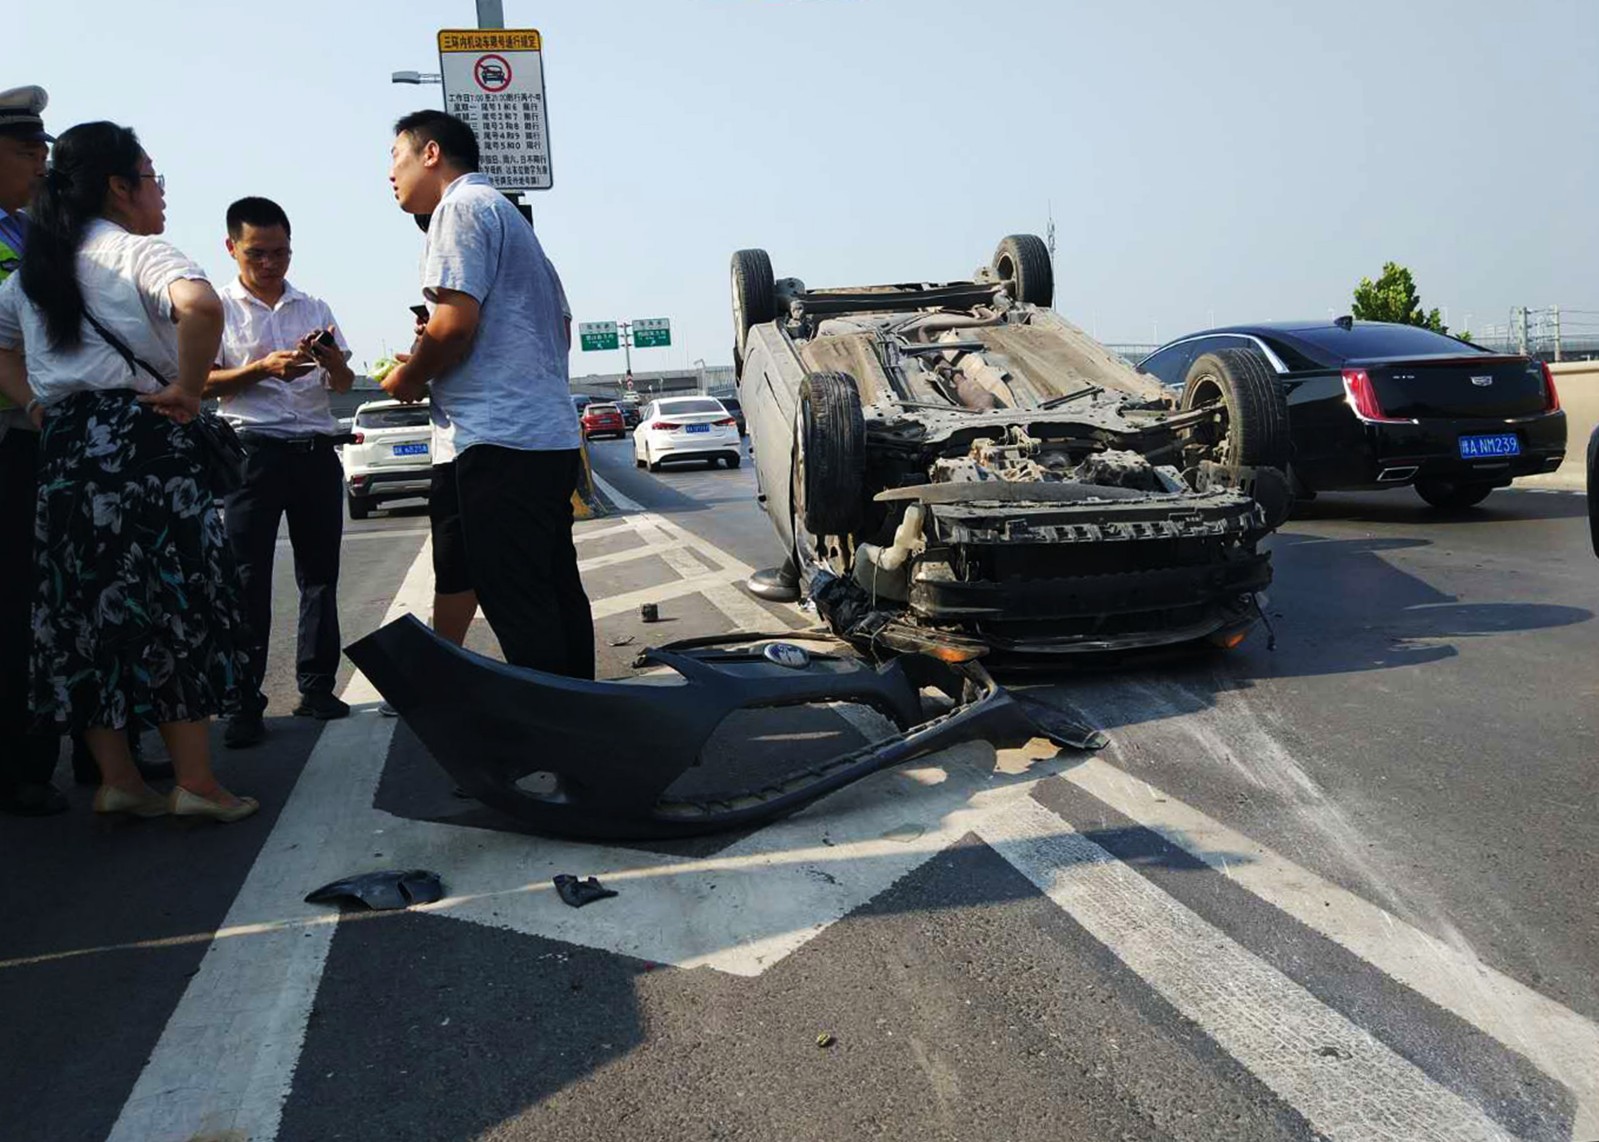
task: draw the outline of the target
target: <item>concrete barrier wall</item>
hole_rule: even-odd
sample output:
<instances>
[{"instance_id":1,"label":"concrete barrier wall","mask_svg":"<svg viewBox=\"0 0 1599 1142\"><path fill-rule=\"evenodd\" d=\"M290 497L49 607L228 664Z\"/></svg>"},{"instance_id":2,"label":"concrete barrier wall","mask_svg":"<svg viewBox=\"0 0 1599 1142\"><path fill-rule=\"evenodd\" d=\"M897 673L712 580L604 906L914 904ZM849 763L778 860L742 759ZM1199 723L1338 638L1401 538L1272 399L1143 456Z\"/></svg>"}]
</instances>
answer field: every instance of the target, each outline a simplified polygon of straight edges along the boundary
<instances>
[{"instance_id":1,"label":"concrete barrier wall","mask_svg":"<svg viewBox=\"0 0 1599 1142\"><path fill-rule=\"evenodd\" d=\"M1553 473L1516 480L1517 485L1553 487L1571 490L1584 490L1586 482L1586 448L1589 437L1599 422L1599 361L1554 363L1550 366L1567 420L1567 451L1565 463Z\"/></svg>"}]
</instances>

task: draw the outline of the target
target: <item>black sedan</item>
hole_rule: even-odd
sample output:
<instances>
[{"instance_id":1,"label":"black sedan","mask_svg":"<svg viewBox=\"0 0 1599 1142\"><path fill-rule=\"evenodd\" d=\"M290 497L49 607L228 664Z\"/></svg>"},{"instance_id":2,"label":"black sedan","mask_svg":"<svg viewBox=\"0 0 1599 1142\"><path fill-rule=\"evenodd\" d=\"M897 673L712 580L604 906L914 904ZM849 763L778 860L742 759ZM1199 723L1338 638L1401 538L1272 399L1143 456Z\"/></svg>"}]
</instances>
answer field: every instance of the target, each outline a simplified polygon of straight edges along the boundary
<instances>
[{"instance_id":1,"label":"black sedan","mask_svg":"<svg viewBox=\"0 0 1599 1142\"><path fill-rule=\"evenodd\" d=\"M1319 491L1379 489L1412 485L1426 502L1440 508L1468 508L1517 477L1553 471L1564 460L1567 423L1548 367L1526 356L1497 354L1467 342L1415 326L1341 319L1321 322L1277 322L1234 326L1193 334L1169 343L1142 360L1137 369L1180 391L1184 409L1223 404L1232 424L1222 426L1217 446L1247 453L1229 458L1233 463L1287 465L1294 496L1307 499Z\"/></svg>"}]
</instances>

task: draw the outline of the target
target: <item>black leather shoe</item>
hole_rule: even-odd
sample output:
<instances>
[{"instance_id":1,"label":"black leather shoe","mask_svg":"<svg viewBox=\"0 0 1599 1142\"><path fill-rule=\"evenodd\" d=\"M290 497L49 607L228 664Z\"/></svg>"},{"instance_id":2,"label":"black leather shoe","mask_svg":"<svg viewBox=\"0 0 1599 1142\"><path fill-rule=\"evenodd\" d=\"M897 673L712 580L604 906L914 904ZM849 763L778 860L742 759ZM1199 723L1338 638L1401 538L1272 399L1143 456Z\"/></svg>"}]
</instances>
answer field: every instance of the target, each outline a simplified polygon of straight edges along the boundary
<instances>
[{"instance_id":1,"label":"black leather shoe","mask_svg":"<svg viewBox=\"0 0 1599 1142\"><path fill-rule=\"evenodd\" d=\"M313 692L302 694L300 702L291 712L297 717L311 717L321 720L332 720L346 717L351 713L350 706L329 692Z\"/></svg>"},{"instance_id":2,"label":"black leather shoe","mask_svg":"<svg viewBox=\"0 0 1599 1142\"><path fill-rule=\"evenodd\" d=\"M41 817L65 812L69 807L66 798L49 783L27 783L16 786L0 796L0 811L18 816Z\"/></svg>"},{"instance_id":3,"label":"black leather shoe","mask_svg":"<svg viewBox=\"0 0 1599 1142\"><path fill-rule=\"evenodd\" d=\"M266 734L263 718L259 712L241 712L230 718L224 732L223 743L225 747L232 749L246 748L257 744L263 740Z\"/></svg>"}]
</instances>

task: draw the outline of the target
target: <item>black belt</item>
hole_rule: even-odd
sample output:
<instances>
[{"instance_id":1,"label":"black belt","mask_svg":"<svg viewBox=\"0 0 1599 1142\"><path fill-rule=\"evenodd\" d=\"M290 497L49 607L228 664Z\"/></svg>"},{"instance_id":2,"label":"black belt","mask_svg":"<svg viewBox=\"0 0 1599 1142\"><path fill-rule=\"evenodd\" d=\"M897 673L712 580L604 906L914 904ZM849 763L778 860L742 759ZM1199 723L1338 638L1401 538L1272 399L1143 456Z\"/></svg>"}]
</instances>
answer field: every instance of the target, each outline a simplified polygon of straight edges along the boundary
<instances>
[{"instance_id":1,"label":"black belt","mask_svg":"<svg viewBox=\"0 0 1599 1142\"><path fill-rule=\"evenodd\" d=\"M331 449L338 443L348 442L348 435L315 435L300 437L284 438L247 430L238 431L239 440L248 447L266 447L288 451L309 453L324 448Z\"/></svg>"}]
</instances>

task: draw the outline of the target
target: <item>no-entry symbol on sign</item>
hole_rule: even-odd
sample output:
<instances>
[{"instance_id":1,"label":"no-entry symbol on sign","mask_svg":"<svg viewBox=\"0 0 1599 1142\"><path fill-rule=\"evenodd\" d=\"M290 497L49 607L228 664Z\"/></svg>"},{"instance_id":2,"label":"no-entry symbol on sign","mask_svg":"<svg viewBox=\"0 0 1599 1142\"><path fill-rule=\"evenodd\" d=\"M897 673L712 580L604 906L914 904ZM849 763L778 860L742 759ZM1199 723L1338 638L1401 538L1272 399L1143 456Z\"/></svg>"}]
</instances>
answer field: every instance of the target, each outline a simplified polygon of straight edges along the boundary
<instances>
[{"instance_id":1,"label":"no-entry symbol on sign","mask_svg":"<svg viewBox=\"0 0 1599 1142\"><path fill-rule=\"evenodd\" d=\"M478 58L474 66L474 77L479 87L490 93L497 93L503 91L510 85L512 78L512 70L510 64L503 56L496 54L487 54Z\"/></svg>"}]
</instances>

